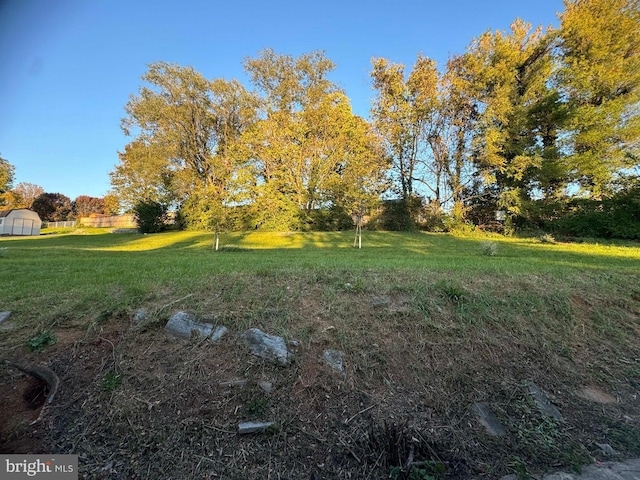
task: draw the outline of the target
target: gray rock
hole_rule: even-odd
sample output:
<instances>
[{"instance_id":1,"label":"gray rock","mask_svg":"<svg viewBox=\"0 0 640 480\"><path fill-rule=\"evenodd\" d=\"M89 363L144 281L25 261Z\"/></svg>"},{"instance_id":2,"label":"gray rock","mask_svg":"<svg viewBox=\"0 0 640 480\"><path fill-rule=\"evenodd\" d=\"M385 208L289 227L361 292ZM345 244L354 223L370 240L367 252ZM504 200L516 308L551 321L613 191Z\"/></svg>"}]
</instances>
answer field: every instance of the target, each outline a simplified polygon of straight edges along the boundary
<instances>
[{"instance_id":1,"label":"gray rock","mask_svg":"<svg viewBox=\"0 0 640 480\"><path fill-rule=\"evenodd\" d=\"M380 308L385 307L389 305L390 301L388 298L382 297L377 297L372 300L371 305L375 308Z\"/></svg>"},{"instance_id":2,"label":"gray rock","mask_svg":"<svg viewBox=\"0 0 640 480\"><path fill-rule=\"evenodd\" d=\"M191 338L192 332L195 332L203 337L207 337L210 341L215 342L227 333L228 329L223 326L215 326L209 323L204 323L198 322L194 316L186 312L180 311L171 316L165 327L165 332L168 337L174 339L182 339L187 340Z\"/></svg>"},{"instance_id":3,"label":"gray rock","mask_svg":"<svg viewBox=\"0 0 640 480\"><path fill-rule=\"evenodd\" d=\"M289 365L292 355L288 350L286 342L282 337L269 335L256 328L251 328L243 333L242 336L251 353L266 360L283 365Z\"/></svg>"},{"instance_id":4,"label":"gray rock","mask_svg":"<svg viewBox=\"0 0 640 480\"><path fill-rule=\"evenodd\" d=\"M344 365L344 361L345 353L341 351L335 350L329 350L324 351L323 357L328 366L339 373L343 377L345 377Z\"/></svg>"},{"instance_id":5,"label":"gray rock","mask_svg":"<svg viewBox=\"0 0 640 480\"><path fill-rule=\"evenodd\" d=\"M559 410L552 404L549 398L547 393L531 381L528 381L524 383L528 388L530 394L534 400L538 408L542 413L546 415L554 418L562 422L563 417Z\"/></svg>"},{"instance_id":6,"label":"gray rock","mask_svg":"<svg viewBox=\"0 0 640 480\"><path fill-rule=\"evenodd\" d=\"M502 436L506 434L505 430L493 412L487 404L483 402L478 402L473 405L472 409L478 420L485 428L490 435L495 436Z\"/></svg>"},{"instance_id":7,"label":"gray rock","mask_svg":"<svg viewBox=\"0 0 640 480\"><path fill-rule=\"evenodd\" d=\"M221 382L218 384L222 387L242 387L246 386L247 382L247 380L243 379L237 379L233 380Z\"/></svg>"},{"instance_id":8,"label":"gray rock","mask_svg":"<svg viewBox=\"0 0 640 480\"><path fill-rule=\"evenodd\" d=\"M262 432L275 426L274 422L241 422L238 426L238 430L239 434L246 434L253 433Z\"/></svg>"},{"instance_id":9,"label":"gray rock","mask_svg":"<svg viewBox=\"0 0 640 480\"><path fill-rule=\"evenodd\" d=\"M1 312L0 313L0 324L4 322L9 319L11 315L11 311L3 311Z\"/></svg>"},{"instance_id":10,"label":"gray rock","mask_svg":"<svg viewBox=\"0 0 640 480\"><path fill-rule=\"evenodd\" d=\"M143 308L139 308L134 315L133 320L134 323L139 323L144 322L147 318L148 314L147 310Z\"/></svg>"},{"instance_id":11,"label":"gray rock","mask_svg":"<svg viewBox=\"0 0 640 480\"><path fill-rule=\"evenodd\" d=\"M597 446L601 449L603 453L609 456L618 456L619 454L616 450L612 448L610 444L604 443L596 443Z\"/></svg>"},{"instance_id":12,"label":"gray rock","mask_svg":"<svg viewBox=\"0 0 640 480\"><path fill-rule=\"evenodd\" d=\"M260 381L259 380L258 385L265 393L269 393L271 392L273 388L273 384L271 382L265 381Z\"/></svg>"}]
</instances>

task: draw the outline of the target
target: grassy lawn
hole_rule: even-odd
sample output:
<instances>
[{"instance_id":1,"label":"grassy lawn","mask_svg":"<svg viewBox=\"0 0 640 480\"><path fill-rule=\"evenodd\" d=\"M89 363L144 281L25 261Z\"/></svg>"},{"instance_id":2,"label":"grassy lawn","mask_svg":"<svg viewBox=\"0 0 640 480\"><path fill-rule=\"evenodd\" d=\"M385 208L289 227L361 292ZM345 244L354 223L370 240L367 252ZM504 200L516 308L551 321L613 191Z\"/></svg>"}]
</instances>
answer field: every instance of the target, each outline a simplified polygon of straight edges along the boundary
<instances>
[{"instance_id":1,"label":"grassy lawn","mask_svg":"<svg viewBox=\"0 0 640 480\"><path fill-rule=\"evenodd\" d=\"M640 455L639 423L640 408L634 398L640 385L640 246L636 243L542 243L537 239L365 231L362 250L352 248L353 233L224 233L219 253L211 251L212 233L172 232L152 235L114 234L98 229L45 231L39 238L0 238L0 310L12 310L12 330L0 330L0 358L22 356L51 366L72 389L60 391L59 402L71 402L69 410L51 410L56 428L40 432L38 448L83 455L85 478L104 478L95 473L110 462L127 478L157 478L169 476L169 446L184 445L175 478L204 478L213 471L227 478L266 478L268 473L307 479L313 471L318 478L493 478L497 475L575 466L603 457L594 443L609 443L623 455ZM161 330L170 314L184 309L203 319L230 327L229 339L216 346L168 343ZM284 369L258 362L244 352L239 334L251 326L301 342L294 366ZM539 415L526 393L525 381L533 381L551 394L566 418L556 424ZM491 437L474 418L470 408L476 402L488 402L509 433L504 437ZM238 421L255 417L275 419L280 427L272 436L238 437L232 434ZM268 395L254 388L228 392L218 382L234 378L267 379L278 387ZM347 379L332 376L318 360L327 347L346 353ZM57 344L31 353L25 343L44 331L56 337ZM616 402L601 404L585 399L581 392L588 387L609 394ZM140 307L149 313L142 325L130 321ZM421 468L404 465L411 450ZM82 432L89 428L98 433L89 441Z\"/></svg>"}]
</instances>

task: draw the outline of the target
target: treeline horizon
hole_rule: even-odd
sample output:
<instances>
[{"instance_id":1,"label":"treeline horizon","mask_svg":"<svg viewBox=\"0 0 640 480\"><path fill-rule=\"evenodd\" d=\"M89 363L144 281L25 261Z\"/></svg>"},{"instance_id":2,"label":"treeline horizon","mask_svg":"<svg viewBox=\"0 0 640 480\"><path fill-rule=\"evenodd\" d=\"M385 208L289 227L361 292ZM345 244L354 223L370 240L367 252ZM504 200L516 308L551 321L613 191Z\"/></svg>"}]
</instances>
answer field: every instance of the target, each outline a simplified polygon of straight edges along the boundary
<instances>
[{"instance_id":1,"label":"treeline horizon","mask_svg":"<svg viewBox=\"0 0 640 480\"><path fill-rule=\"evenodd\" d=\"M110 175L111 194L127 212L143 205L156 206L158 213L174 207L184 228L212 230L254 228L276 230L340 228L375 216L378 228L445 230L472 225L509 232L519 228L564 233L569 235L640 238L640 0L565 0L559 28L542 29L516 18L509 31L489 31L471 40L465 52L452 55L441 70L428 56L418 55L411 69L385 58L373 58L370 76L374 94L369 120L354 114L345 91L327 77L337 67L323 52L315 51L295 57L268 49L242 62L250 80L249 85L221 78L207 79L192 67L163 62L151 63L139 91L127 102L121 129L131 138Z\"/></svg>"}]
</instances>

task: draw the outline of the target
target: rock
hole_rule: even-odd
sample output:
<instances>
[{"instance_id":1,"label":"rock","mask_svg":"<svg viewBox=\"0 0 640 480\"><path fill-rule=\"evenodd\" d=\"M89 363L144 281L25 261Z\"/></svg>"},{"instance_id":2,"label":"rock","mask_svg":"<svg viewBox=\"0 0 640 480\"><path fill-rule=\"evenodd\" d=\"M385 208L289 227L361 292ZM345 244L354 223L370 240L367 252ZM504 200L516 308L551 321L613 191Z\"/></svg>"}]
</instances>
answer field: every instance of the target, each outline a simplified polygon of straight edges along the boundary
<instances>
[{"instance_id":1,"label":"rock","mask_svg":"<svg viewBox=\"0 0 640 480\"><path fill-rule=\"evenodd\" d=\"M546 392L544 391L531 381L528 381L524 384L528 387L530 395L532 396L539 410L544 414L560 421L562 421L563 417L559 410L552 404Z\"/></svg>"},{"instance_id":2,"label":"rock","mask_svg":"<svg viewBox=\"0 0 640 480\"><path fill-rule=\"evenodd\" d=\"M0 324L4 322L9 319L11 315L11 311L3 311L1 312L0 313Z\"/></svg>"},{"instance_id":3,"label":"rock","mask_svg":"<svg viewBox=\"0 0 640 480\"><path fill-rule=\"evenodd\" d=\"M222 387L243 387L247 384L247 380L243 379L236 379L234 380L233 380L221 382L218 384Z\"/></svg>"},{"instance_id":4,"label":"rock","mask_svg":"<svg viewBox=\"0 0 640 480\"><path fill-rule=\"evenodd\" d=\"M344 361L345 353L341 351L335 350L325 350L323 356L323 357L328 366L329 366L336 371L344 378L346 375L344 371Z\"/></svg>"},{"instance_id":5,"label":"rock","mask_svg":"<svg viewBox=\"0 0 640 480\"><path fill-rule=\"evenodd\" d=\"M265 393L269 393L272 391L273 385L271 382L265 381L260 381L259 380L258 385Z\"/></svg>"},{"instance_id":6,"label":"rock","mask_svg":"<svg viewBox=\"0 0 640 480\"><path fill-rule=\"evenodd\" d=\"M198 322L194 316L186 312L180 311L171 316L165 327L165 332L168 337L174 339L183 339L187 340L191 338L191 334L195 331L200 335L208 338L211 342L216 342L227 333L228 329L223 326L215 326L209 323L204 323Z\"/></svg>"},{"instance_id":7,"label":"rock","mask_svg":"<svg viewBox=\"0 0 640 480\"><path fill-rule=\"evenodd\" d=\"M609 456L618 456L619 454L616 450L612 448L610 444L602 443L596 443L597 446L601 449L603 453Z\"/></svg>"},{"instance_id":8,"label":"rock","mask_svg":"<svg viewBox=\"0 0 640 480\"><path fill-rule=\"evenodd\" d=\"M483 402L478 402L473 405L472 409L478 420L485 428L490 435L495 436L502 436L506 434L505 430L493 412L487 404Z\"/></svg>"},{"instance_id":9,"label":"rock","mask_svg":"<svg viewBox=\"0 0 640 480\"><path fill-rule=\"evenodd\" d=\"M140 323L144 322L147 318L148 314L147 310L143 308L139 308L134 315L133 320L134 323Z\"/></svg>"},{"instance_id":10,"label":"rock","mask_svg":"<svg viewBox=\"0 0 640 480\"><path fill-rule=\"evenodd\" d=\"M246 434L253 433L262 432L271 428L275 426L274 422L240 422L238 428L238 434Z\"/></svg>"},{"instance_id":11,"label":"rock","mask_svg":"<svg viewBox=\"0 0 640 480\"><path fill-rule=\"evenodd\" d=\"M286 342L282 337L269 335L256 328L251 328L243 333L242 336L251 353L266 360L283 365L288 365L291 360L291 355L287 348Z\"/></svg>"},{"instance_id":12,"label":"rock","mask_svg":"<svg viewBox=\"0 0 640 480\"><path fill-rule=\"evenodd\" d=\"M382 297L377 297L372 300L371 305L375 308L380 308L385 307L389 305L390 301L388 298Z\"/></svg>"},{"instance_id":13,"label":"rock","mask_svg":"<svg viewBox=\"0 0 640 480\"><path fill-rule=\"evenodd\" d=\"M593 402L603 404L612 404L617 403L615 398L612 396L595 387L585 387L578 393L581 397Z\"/></svg>"}]
</instances>

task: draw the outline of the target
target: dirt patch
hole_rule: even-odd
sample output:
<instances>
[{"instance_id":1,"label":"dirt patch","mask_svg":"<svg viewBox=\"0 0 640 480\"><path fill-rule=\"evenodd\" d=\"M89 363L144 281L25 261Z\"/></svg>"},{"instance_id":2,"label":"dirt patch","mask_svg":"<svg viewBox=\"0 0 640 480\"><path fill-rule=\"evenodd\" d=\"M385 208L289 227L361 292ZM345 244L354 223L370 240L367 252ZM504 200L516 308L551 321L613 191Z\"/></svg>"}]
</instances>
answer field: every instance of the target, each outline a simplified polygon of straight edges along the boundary
<instances>
[{"instance_id":1,"label":"dirt patch","mask_svg":"<svg viewBox=\"0 0 640 480\"><path fill-rule=\"evenodd\" d=\"M614 368L616 358L640 359L637 342L626 343L613 352L604 344L587 341L581 329L574 336L575 325L590 327L591 304L571 299L575 317L578 307L582 318L568 318L563 309L543 327L550 329L559 324L557 335L537 335L531 318L516 326L501 320L497 304L473 285L465 299L448 298L426 287L384 292L390 299L388 306L375 309L371 300L380 292L352 291L328 277L323 285L301 283L288 291L289 279L270 279L251 287L262 304L238 300L233 285L225 285L218 296L204 296L197 305L204 312L223 311L222 321L231 331L217 344L193 339L188 342L168 341L163 333L164 319L153 318L146 324L135 324L124 318L110 318L86 330L60 332L56 344L28 359L48 365L61 380L54 404L47 407L43 422L29 425L38 415L40 388L18 372L2 371L2 392L16 391L0 405L0 412L22 411L23 421L9 425L2 421L3 448L22 453L41 451L79 454L83 479L212 478L349 479L470 478L496 478L509 473L521 474L584 464L601 455L595 443L609 443L624 455L640 455L640 441L631 434L640 424L640 407L635 400L639 370L635 364L624 364L625 371ZM245 328L255 327L299 341L291 367L272 365L249 355L240 337ZM543 388L564 417L563 423L543 416L529 396L527 380ZM506 430L503 438L490 437L471 409L478 402L486 402ZM615 404L597 404L578 395L583 385L600 385L620 399ZM333 372L321 358L326 348L344 351L346 379ZM536 317L554 314L554 305L523 296L513 301L523 309L534 308ZM276 427L262 434L238 435L238 423L247 421L273 421ZM268 393L259 386L264 380L273 386ZM225 308L226 294L235 308Z\"/></svg>"}]
</instances>

